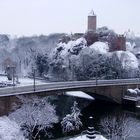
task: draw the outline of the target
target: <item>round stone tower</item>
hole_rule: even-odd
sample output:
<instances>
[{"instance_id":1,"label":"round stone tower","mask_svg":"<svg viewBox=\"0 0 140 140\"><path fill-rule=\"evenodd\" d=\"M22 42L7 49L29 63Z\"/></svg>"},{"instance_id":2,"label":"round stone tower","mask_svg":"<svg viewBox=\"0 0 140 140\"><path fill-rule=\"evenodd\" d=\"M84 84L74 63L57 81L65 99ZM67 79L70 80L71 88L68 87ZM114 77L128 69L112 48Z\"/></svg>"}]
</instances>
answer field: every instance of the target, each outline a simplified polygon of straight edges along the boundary
<instances>
[{"instance_id":1,"label":"round stone tower","mask_svg":"<svg viewBox=\"0 0 140 140\"><path fill-rule=\"evenodd\" d=\"M97 21L96 22L97 18L96 20L96 15L95 15L93 10L89 13L88 18L88 31L96 31Z\"/></svg>"}]
</instances>

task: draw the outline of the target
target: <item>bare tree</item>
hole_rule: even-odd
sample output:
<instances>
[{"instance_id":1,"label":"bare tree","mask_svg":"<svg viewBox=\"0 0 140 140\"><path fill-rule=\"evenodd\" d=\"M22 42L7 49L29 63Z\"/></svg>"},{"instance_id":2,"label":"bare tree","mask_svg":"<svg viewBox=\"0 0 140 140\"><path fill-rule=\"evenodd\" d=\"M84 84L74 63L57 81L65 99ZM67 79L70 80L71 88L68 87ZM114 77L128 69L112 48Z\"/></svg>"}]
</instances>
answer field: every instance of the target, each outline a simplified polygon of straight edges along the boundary
<instances>
[{"instance_id":1,"label":"bare tree","mask_svg":"<svg viewBox=\"0 0 140 140\"><path fill-rule=\"evenodd\" d=\"M31 139L36 139L40 131L45 131L47 136L46 128L51 128L53 127L53 123L57 123L58 122L58 118L55 111L55 107L50 104L47 99L47 97L40 98L35 96L33 96L30 98L25 97L23 96L19 96L19 97L22 103L21 107L16 110L9 115L10 118L18 123L21 127L25 133L24 134Z\"/></svg>"},{"instance_id":2,"label":"bare tree","mask_svg":"<svg viewBox=\"0 0 140 140\"><path fill-rule=\"evenodd\" d=\"M136 120L135 120L131 117L126 114L119 115L115 114L116 115L109 115L101 119L100 124L101 128L106 135L110 140L125 140L130 136L134 135L135 129L134 130L133 126L137 127L137 125Z\"/></svg>"}]
</instances>

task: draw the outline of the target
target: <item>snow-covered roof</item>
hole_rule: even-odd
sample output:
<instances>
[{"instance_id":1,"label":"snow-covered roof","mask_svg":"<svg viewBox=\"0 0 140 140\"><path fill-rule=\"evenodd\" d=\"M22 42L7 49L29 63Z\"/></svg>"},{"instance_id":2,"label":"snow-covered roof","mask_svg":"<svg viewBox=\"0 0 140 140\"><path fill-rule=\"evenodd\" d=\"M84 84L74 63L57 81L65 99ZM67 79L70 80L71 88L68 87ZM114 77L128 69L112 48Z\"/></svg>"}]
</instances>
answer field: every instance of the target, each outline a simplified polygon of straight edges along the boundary
<instances>
[{"instance_id":1,"label":"snow-covered roof","mask_svg":"<svg viewBox=\"0 0 140 140\"><path fill-rule=\"evenodd\" d=\"M93 8L88 15L89 16L95 16L95 14L93 10Z\"/></svg>"}]
</instances>

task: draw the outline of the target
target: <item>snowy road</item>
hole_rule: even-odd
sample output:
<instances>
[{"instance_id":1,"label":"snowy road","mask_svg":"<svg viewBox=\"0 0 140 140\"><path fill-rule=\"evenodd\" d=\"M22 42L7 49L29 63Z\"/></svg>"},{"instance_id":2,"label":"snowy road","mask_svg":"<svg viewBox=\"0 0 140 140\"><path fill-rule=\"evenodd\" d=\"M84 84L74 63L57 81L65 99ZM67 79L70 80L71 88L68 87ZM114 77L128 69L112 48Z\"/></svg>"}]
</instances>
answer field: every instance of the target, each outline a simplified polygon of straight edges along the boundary
<instances>
[{"instance_id":1,"label":"snowy road","mask_svg":"<svg viewBox=\"0 0 140 140\"><path fill-rule=\"evenodd\" d=\"M93 87L100 86L114 86L121 85L140 84L140 80L138 79L118 79L114 80L101 80L95 81L97 80L85 81L77 81L61 82L44 83L36 83L35 88L35 92L37 92L54 91L74 89L83 88ZM34 93L34 86L33 84L23 85L23 86L1 88L0 91L0 95L1 97L4 96L16 95L25 94Z\"/></svg>"}]
</instances>

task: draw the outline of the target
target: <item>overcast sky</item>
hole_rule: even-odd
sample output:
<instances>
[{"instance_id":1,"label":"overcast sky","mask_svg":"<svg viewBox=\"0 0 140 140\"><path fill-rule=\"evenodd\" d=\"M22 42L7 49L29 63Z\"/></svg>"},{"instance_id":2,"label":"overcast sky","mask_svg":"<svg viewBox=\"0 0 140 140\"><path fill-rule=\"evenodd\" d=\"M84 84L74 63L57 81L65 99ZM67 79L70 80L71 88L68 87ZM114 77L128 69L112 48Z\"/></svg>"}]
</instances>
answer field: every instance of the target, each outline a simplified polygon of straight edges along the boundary
<instances>
[{"instance_id":1,"label":"overcast sky","mask_svg":"<svg viewBox=\"0 0 140 140\"><path fill-rule=\"evenodd\" d=\"M112 29L119 33L122 33L127 30L130 29L137 33L138 31L140 34L140 15L139 17L140 9L140 0L0 0L0 33L2 34L4 33L14 35L33 35L46 34L60 32L70 33L79 32L85 32L87 28L87 16L89 12L90 12L92 8L97 16L97 26L99 27L103 26L107 26Z\"/></svg>"}]
</instances>

